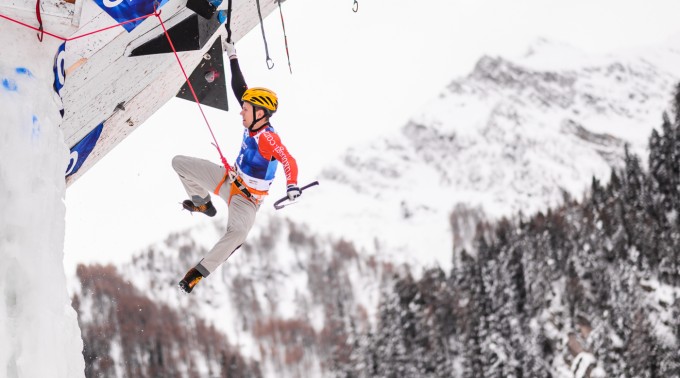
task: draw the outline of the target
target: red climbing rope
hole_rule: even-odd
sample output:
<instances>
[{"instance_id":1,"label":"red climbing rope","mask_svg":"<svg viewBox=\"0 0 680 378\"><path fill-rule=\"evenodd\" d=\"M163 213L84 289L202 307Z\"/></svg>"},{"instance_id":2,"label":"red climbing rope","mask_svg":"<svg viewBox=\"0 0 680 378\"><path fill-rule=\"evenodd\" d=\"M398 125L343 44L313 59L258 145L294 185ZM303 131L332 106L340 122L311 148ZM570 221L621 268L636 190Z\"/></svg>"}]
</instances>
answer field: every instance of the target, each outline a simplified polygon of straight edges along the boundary
<instances>
[{"instance_id":1,"label":"red climbing rope","mask_svg":"<svg viewBox=\"0 0 680 378\"><path fill-rule=\"evenodd\" d=\"M100 29L80 35L75 36L66 38L49 32L44 30L42 25L42 21L40 21L40 15L38 18L40 25L38 28L32 26L7 16L0 14L0 18L2 18L15 23L31 29L36 31L42 34L45 34L63 41L70 41L94 34L104 31L126 24L130 23L150 17L157 15L154 13L142 16L113 25ZM38 40L42 41L41 36Z\"/></svg>"},{"instance_id":2,"label":"red climbing rope","mask_svg":"<svg viewBox=\"0 0 680 378\"><path fill-rule=\"evenodd\" d=\"M39 28L27 24L4 15L0 13L0 18L2 18L15 23L34 30L40 33L38 37L41 42L43 34L65 41L71 41L107 30L129 23L135 22L153 16L157 17L167 39L184 76L186 82L196 102L214 141L213 145L215 146L220 156L222 162L228 173L231 168L223 154L218 144L215 136L194 89L188 77L161 17L161 11L156 8L156 4L154 4L154 12L146 15L129 20L113 25L77 36L67 38L56 35L43 29L39 6L41 0L37 0L36 5L36 14L39 24Z\"/></svg>"},{"instance_id":3,"label":"red climbing rope","mask_svg":"<svg viewBox=\"0 0 680 378\"><path fill-rule=\"evenodd\" d=\"M206 116L203 110L199 100L182 64L173 43L165 26L160 16L160 12L155 12L158 19L161 25L172 50L184 76L190 90L197 104L212 137L214 142L213 144L216 148L220 156L222 162L227 172L231 169L226 159L223 155L220 149L212 129Z\"/></svg>"}]
</instances>

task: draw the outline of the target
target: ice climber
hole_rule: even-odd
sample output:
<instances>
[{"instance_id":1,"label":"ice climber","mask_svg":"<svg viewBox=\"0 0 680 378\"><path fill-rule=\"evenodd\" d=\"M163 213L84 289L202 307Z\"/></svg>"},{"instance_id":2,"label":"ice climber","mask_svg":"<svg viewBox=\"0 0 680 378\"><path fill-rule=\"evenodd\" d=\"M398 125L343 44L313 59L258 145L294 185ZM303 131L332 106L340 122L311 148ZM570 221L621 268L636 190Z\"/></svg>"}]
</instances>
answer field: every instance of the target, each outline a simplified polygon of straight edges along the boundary
<instances>
[{"instance_id":1,"label":"ice climber","mask_svg":"<svg viewBox=\"0 0 680 378\"><path fill-rule=\"evenodd\" d=\"M295 160L281 142L280 137L270 123L270 118L277 109L278 101L276 94L267 88L248 88L239 66L234 46L231 42L223 44L229 58L232 76L232 89L242 108L240 114L245 128L240 152L232 168L227 174L225 168L206 160L188 156L175 156L172 161L172 166L177 173L190 199L183 201L183 208L192 212L199 212L211 217L217 213L211 201L211 192L218 195L228 203L228 218L226 232L214 246L196 265L190 269L179 283L180 289L187 293L191 292L199 281L213 272L230 257L233 252L241 246L254 223L256 214L272 183L278 164L281 163L286 176L288 200L294 201L302 194L297 184L298 167Z\"/></svg>"}]
</instances>

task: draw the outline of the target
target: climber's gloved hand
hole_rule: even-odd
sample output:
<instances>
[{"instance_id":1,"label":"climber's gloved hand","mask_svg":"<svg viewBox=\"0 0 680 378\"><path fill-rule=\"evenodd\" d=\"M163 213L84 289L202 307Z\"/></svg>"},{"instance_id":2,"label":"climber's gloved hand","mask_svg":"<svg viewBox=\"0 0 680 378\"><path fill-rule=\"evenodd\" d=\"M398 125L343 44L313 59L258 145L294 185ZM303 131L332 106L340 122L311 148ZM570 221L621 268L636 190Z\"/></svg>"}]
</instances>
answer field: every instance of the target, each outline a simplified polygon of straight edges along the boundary
<instances>
[{"instance_id":1,"label":"climber's gloved hand","mask_svg":"<svg viewBox=\"0 0 680 378\"><path fill-rule=\"evenodd\" d=\"M287 187L287 195L289 200L291 201L295 201L301 195L301 191L298 186L297 186L293 184L289 184Z\"/></svg>"},{"instance_id":2,"label":"climber's gloved hand","mask_svg":"<svg viewBox=\"0 0 680 378\"><path fill-rule=\"evenodd\" d=\"M222 46L224 51L226 52L229 59L236 59L237 57L235 47L233 42L227 42L223 39Z\"/></svg>"}]
</instances>

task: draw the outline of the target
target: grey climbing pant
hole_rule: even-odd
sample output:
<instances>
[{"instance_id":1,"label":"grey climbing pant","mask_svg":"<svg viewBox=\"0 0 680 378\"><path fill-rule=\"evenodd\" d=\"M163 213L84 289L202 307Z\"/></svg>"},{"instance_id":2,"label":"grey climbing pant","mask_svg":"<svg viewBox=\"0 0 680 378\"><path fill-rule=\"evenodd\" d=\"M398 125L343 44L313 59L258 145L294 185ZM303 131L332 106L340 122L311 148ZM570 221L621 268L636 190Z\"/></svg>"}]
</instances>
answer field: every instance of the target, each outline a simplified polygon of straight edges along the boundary
<instances>
[{"instance_id":1,"label":"grey climbing pant","mask_svg":"<svg viewBox=\"0 0 680 378\"><path fill-rule=\"evenodd\" d=\"M259 206L254 203L244 196L239 194L233 195L232 183L228 182L220 188L219 196L228 203L228 218L226 232L198 264L196 268L203 276L207 276L216 269L230 257L232 253L242 245L254 223ZM225 176L225 168L205 159L183 156L175 156L172 161L172 166L179 176L190 199L198 206L205 204L211 199L211 193Z\"/></svg>"}]
</instances>

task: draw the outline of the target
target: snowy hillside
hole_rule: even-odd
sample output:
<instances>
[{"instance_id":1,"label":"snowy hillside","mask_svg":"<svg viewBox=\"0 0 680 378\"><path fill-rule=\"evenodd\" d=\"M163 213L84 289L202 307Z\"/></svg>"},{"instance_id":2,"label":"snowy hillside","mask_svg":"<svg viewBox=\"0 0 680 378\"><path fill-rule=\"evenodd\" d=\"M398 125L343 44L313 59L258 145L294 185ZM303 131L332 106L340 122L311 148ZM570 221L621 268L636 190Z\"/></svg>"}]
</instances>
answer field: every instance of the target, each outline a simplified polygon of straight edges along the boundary
<instances>
[{"instance_id":1,"label":"snowy hillside","mask_svg":"<svg viewBox=\"0 0 680 378\"><path fill-rule=\"evenodd\" d=\"M490 217L512 216L520 211L526 214L560 203L565 192L578 199L590 183L592 176L606 180L612 166L620 166L625 143L642 157L652 128L659 127L674 85L680 77L680 52L672 49L626 52L616 56L588 57L565 46L539 41L524 58L513 61L500 57L483 57L468 76L455 80L410 119L400 132L380 140L359 141L336 164L325 169L321 176L320 194L308 201L315 205L300 206L290 217L307 220L314 229L348 237L370 250L376 242L400 253L394 257L423 263L436 262L448 266L452 245L448 218L454 209L480 209ZM412 257L410 251L429 251Z\"/></svg>"},{"instance_id":2,"label":"snowy hillside","mask_svg":"<svg viewBox=\"0 0 680 378\"><path fill-rule=\"evenodd\" d=\"M259 228L251 236L250 241L234 254L227 263L200 283L200 287L189 295L182 294L175 286L188 268L196 264L222 231L221 221L211 221L187 232L175 234L143 251L118 271L141 292L179 311L185 319L181 324L192 324L204 319L228 336L229 340L245 358L259 360L261 372L268 377L298 377L321 376L330 366L322 366L345 342L347 322L352 319L352 328L362 332L369 328L369 319L375 318L382 279L397 270L387 263L380 263L358 251L349 242L311 235L306 229L284 219L262 216ZM90 291L78 288L75 302L81 303L81 327L85 330L96 328L98 323L87 314L105 310L88 299ZM112 349L121 349L120 345L131 342L120 336L113 341ZM97 336L84 331L85 344ZM99 277L104 283L108 278Z\"/></svg>"}]
</instances>

